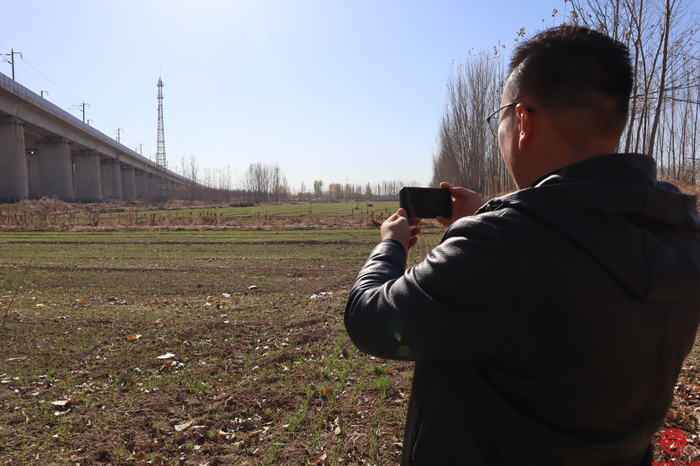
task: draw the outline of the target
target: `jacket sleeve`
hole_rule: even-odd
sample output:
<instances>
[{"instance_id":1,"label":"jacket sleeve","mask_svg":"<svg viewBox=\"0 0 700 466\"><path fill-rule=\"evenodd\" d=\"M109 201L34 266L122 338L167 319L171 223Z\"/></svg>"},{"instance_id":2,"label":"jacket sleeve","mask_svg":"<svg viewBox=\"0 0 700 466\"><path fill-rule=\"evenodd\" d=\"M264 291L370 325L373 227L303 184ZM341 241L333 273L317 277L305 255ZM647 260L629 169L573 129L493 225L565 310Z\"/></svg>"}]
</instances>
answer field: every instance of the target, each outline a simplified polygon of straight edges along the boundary
<instances>
[{"instance_id":1,"label":"jacket sleeve","mask_svg":"<svg viewBox=\"0 0 700 466\"><path fill-rule=\"evenodd\" d=\"M506 246L492 226L471 216L468 221L461 221L448 230L441 244L433 250L423 262L405 271L406 257L403 247L397 240L385 240L376 247L359 273L351 290L345 310L345 326L352 341L362 351L387 359L424 360L436 358L473 359L485 358L498 350L508 329L511 305L511 265Z\"/></svg>"}]
</instances>

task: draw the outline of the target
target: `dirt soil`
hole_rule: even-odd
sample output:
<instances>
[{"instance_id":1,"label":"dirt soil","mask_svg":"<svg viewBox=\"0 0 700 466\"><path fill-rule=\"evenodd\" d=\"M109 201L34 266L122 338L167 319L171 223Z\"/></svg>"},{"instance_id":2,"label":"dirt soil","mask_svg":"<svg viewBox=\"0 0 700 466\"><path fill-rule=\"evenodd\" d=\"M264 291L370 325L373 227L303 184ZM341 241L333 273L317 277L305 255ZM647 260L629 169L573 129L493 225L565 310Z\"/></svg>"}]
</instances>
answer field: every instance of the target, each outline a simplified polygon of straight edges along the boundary
<instances>
[{"instance_id":1,"label":"dirt soil","mask_svg":"<svg viewBox=\"0 0 700 466\"><path fill-rule=\"evenodd\" d=\"M123 254L124 240L74 236L78 241L36 239L31 245L11 239L2 245L6 259L0 270L2 300L0 326L0 464L132 465L303 464L398 464L413 365L381 360L358 352L349 341L341 320L350 284L371 246L362 237L354 244L343 241L271 241L231 243L231 234L220 237L231 256L212 251L212 238L141 241L133 254L144 256L151 250L163 248L150 259ZM39 250L30 265L13 262L12 247L20 258ZM125 266L106 264L108 258L121 253ZM282 257L290 246L301 259ZM349 245L361 253L344 254Z\"/></svg>"},{"instance_id":2,"label":"dirt soil","mask_svg":"<svg viewBox=\"0 0 700 466\"><path fill-rule=\"evenodd\" d=\"M16 381L6 375L0 388L0 403L7 404L0 434L0 461L6 464L332 464L369 464L397 464L404 418L397 407L406 403L408 393L405 384L390 385L383 396L378 389L369 388L358 397L338 386L334 372L321 361L325 358L361 358L345 339L338 308L309 313L308 319L288 322L222 322L183 319L175 322L148 323L133 319L83 318L44 319L20 322L39 340L53 342L47 347L25 348L21 356L5 358L10 368L26 361L39 361L40 373ZM364 379L368 388L385 373L401 379L410 368L404 364L389 365L377 359L350 372L348 377ZM106 332L115 336L80 350L72 345L70 334ZM343 341L336 355L326 342ZM380 418L373 414L382 401L387 408ZM155 338L125 333L124 329L136 329ZM288 427L298 413L304 413L295 429ZM371 436L376 443L374 452L366 440ZM173 353L169 360L156 358ZM12 324L18 324L18 317L11 316Z\"/></svg>"}]
</instances>

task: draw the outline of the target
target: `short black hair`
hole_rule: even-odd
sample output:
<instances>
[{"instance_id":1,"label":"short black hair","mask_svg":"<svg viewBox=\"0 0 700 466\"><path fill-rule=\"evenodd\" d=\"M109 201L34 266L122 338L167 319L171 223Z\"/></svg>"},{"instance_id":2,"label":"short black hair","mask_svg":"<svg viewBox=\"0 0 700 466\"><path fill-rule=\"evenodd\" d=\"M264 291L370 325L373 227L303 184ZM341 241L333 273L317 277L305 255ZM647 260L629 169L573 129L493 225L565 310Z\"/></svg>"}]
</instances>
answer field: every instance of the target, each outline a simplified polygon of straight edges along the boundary
<instances>
[{"instance_id":1,"label":"short black hair","mask_svg":"<svg viewBox=\"0 0 700 466\"><path fill-rule=\"evenodd\" d=\"M607 120L622 131L627 121L630 97L633 85L633 74L628 48L622 43L602 33L581 26L563 25L548 29L517 45L512 53L509 71L514 100L522 94L530 95L545 107L556 108L582 107L607 113ZM599 106L604 101L605 105Z\"/></svg>"}]
</instances>

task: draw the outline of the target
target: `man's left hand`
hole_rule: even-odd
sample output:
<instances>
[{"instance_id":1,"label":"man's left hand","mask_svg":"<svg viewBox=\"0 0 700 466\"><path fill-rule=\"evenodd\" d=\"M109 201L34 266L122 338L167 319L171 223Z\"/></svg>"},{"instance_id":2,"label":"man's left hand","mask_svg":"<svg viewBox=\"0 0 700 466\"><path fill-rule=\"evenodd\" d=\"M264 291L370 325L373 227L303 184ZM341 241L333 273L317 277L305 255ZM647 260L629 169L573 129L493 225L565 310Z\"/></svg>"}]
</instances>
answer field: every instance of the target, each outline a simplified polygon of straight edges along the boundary
<instances>
[{"instance_id":1,"label":"man's left hand","mask_svg":"<svg viewBox=\"0 0 700 466\"><path fill-rule=\"evenodd\" d=\"M406 252L417 243L417 236L420 232L420 227L414 227L420 223L420 218L414 218L408 219L405 209L401 208L391 216L381 225L381 236L382 240L389 239L396 239L403 245Z\"/></svg>"}]
</instances>

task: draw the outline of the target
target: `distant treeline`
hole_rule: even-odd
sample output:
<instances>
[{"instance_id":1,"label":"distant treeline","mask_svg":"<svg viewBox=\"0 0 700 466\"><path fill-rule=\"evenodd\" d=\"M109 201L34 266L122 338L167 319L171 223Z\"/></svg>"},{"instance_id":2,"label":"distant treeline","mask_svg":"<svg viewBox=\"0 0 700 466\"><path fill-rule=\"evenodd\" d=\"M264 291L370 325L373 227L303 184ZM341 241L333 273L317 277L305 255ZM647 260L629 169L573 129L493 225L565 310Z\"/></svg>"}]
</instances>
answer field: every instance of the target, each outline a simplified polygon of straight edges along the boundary
<instances>
[{"instance_id":1,"label":"distant treeline","mask_svg":"<svg viewBox=\"0 0 700 466\"><path fill-rule=\"evenodd\" d=\"M326 185L323 180L315 180L312 186L307 186L303 181L297 189L289 186L287 179L278 164L252 163L243 175L232 176L230 166L222 170L214 170L204 169L201 174L195 156L190 156L189 162L182 158L181 167L175 168L176 172L188 179L190 182L176 189L168 196L191 201L216 201L242 203L267 203L297 201L333 200L398 200L398 192L404 186L425 186L425 184L417 181L387 180L372 184L352 184L347 179L345 183L330 183Z\"/></svg>"}]
</instances>

